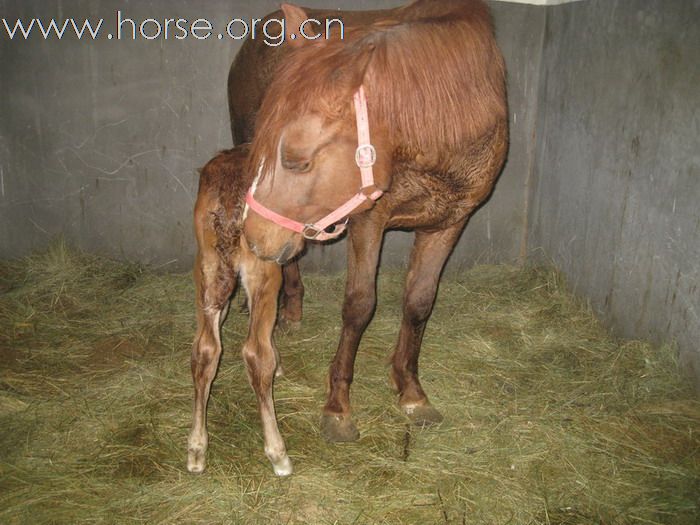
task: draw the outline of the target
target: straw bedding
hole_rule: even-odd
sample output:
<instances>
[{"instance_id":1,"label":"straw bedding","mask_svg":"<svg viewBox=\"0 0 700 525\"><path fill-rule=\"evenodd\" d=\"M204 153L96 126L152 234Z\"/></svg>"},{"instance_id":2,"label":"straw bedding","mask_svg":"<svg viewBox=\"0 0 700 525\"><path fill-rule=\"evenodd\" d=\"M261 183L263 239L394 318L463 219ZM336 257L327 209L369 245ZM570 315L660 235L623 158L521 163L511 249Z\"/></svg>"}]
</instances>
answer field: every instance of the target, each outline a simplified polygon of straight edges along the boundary
<instances>
[{"instance_id":1,"label":"straw bedding","mask_svg":"<svg viewBox=\"0 0 700 525\"><path fill-rule=\"evenodd\" d=\"M570 296L559 275L550 269L484 265L443 280L421 353L421 379L434 405L446 416L435 429L412 429L396 406L388 384L387 358L395 341L400 317L401 274L383 271L379 284L379 307L360 347L353 391L354 415L362 436L357 444L329 445L320 438L318 425L327 367L337 344L343 276L306 275L305 317L301 330L275 336L286 369L275 390L279 421L296 471L290 479L276 479L265 457L255 401L238 354L248 322L234 302L224 332L224 354L209 406L210 443L208 469L203 476L190 476L184 469L192 393L188 358L194 330L193 287L189 275L165 274L72 251L59 243L46 253L0 264L0 523L357 523L558 524L697 523L700 503L700 403L678 373L672 348L613 339L585 306Z\"/></svg>"}]
</instances>

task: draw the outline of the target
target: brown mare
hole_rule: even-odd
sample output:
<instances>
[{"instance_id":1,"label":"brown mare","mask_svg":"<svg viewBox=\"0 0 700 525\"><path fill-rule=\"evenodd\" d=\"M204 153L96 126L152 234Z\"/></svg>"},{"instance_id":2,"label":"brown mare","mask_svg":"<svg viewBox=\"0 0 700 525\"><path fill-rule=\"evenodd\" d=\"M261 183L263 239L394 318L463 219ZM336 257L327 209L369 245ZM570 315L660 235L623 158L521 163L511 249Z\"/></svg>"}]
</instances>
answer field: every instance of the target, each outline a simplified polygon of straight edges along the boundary
<instances>
[{"instance_id":1,"label":"brown mare","mask_svg":"<svg viewBox=\"0 0 700 525\"><path fill-rule=\"evenodd\" d=\"M371 137L376 153L373 190L385 190L378 201L366 200L349 218L347 280L339 345L329 372L329 390L321 422L322 435L329 441L355 441L359 434L352 420L349 395L358 343L374 312L376 275L383 231L394 228L416 231L404 293L403 316L389 376L397 392L399 405L415 423L425 426L443 418L430 404L418 378L418 357L424 330L432 309L441 272L471 213L487 198L502 167L507 151L507 115L503 59L495 41L488 7L480 0L419 0L367 24L346 25L344 39L288 40L290 50L278 67L264 95L257 118L248 169L258 175L251 191L258 205L303 224L318 221L357 193L361 180L355 158L359 136L352 96L363 86L368 100ZM262 258L283 263L303 249L305 238L249 209L244 224L244 234L252 251ZM298 28L308 15L301 7L283 6L288 29Z\"/></svg>"}]
</instances>

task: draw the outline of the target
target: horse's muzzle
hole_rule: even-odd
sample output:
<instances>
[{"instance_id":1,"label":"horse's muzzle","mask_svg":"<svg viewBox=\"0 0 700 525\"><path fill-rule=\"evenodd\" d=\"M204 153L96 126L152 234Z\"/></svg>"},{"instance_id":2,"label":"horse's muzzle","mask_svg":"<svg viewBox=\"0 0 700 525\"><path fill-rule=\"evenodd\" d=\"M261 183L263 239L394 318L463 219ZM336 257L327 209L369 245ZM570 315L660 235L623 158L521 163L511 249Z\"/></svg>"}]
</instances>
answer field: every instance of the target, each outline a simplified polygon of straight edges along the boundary
<instances>
[{"instance_id":1,"label":"horse's muzzle","mask_svg":"<svg viewBox=\"0 0 700 525\"><path fill-rule=\"evenodd\" d=\"M296 250L292 242L293 241L288 241L283 247L281 251L275 260L280 265L284 265L290 260L297 254L299 250Z\"/></svg>"},{"instance_id":2,"label":"horse's muzzle","mask_svg":"<svg viewBox=\"0 0 700 525\"><path fill-rule=\"evenodd\" d=\"M267 261L275 262L280 265L284 265L296 256L301 250L303 246L303 241L300 243L294 242L294 239L287 241L277 253L267 253L261 250L259 246L248 240L248 244L252 252L260 259Z\"/></svg>"},{"instance_id":3,"label":"horse's muzzle","mask_svg":"<svg viewBox=\"0 0 700 525\"><path fill-rule=\"evenodd\" d=\"M279 226L261 217L250 209L243 223L243 234L248 244L255 255L263 260L274 261L282 265L289 261L304 248L304 238L299 234Z\"/></svg>"}]
</instances>

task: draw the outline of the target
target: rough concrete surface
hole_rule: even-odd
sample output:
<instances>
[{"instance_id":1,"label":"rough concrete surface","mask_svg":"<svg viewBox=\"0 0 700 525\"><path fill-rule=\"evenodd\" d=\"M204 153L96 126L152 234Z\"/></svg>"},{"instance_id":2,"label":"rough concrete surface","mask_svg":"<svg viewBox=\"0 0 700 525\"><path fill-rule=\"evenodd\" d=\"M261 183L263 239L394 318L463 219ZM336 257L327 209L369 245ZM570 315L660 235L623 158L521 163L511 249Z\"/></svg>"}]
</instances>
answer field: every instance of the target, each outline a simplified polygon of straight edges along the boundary
<instances>
[{"instance_id":1,"label":"rough concrete surface","mask_svg":"<svg viewBox=\"0 0 700 525\"><path fill-rule=\"evenodd\" d=\"M554 262L567 276L572 287L595 307L622 335L661 341L676 340L681 350L681 364L691 376L700 377L700 289L700 205L700 1L669 2L658 0L595 0L548 8L539 107L538 154L531 204L529 249Z\"/></svg>"}]
</instances>

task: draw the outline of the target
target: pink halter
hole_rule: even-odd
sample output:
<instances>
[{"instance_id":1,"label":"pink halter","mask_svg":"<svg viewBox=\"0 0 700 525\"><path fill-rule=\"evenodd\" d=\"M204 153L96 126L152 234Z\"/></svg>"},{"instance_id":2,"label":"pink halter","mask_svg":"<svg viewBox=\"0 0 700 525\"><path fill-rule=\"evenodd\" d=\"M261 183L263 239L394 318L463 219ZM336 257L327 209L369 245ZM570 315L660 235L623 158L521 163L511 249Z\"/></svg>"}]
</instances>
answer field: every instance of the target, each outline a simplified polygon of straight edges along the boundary
<instances>
[{"instance_id":1,"label":"pink halter","mask_svg":"<svg viewBox=\"0 0 700 525\"><path fill-rule=\"evenodd\" d=\"M254 211L264 218L273 222L278 225L303 235L306 239L323 241L336 238L346 230L346 224L336 224L341 220L348 217L351 213L368 199L375 201L381 197L383 192L374 186L373 167L376 160L376 151L370 142L370 138L367 103L363 87L361 86L353 96L355 106L358 140L358 145L355 155L355 161L360 170L362 185L358 193L332 212L314 223L305 224L283 216L262 205L254 199L252 187L246 195L246 203ZM335 225L333 231L329 232L324 231L331 225Z\"/></svg>"}]
</instances>

